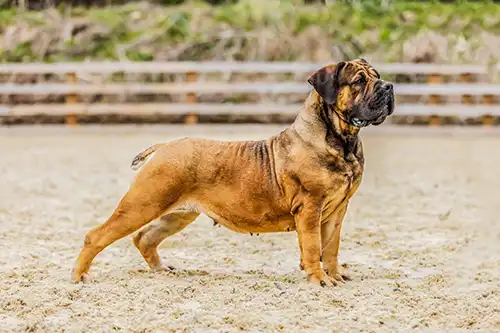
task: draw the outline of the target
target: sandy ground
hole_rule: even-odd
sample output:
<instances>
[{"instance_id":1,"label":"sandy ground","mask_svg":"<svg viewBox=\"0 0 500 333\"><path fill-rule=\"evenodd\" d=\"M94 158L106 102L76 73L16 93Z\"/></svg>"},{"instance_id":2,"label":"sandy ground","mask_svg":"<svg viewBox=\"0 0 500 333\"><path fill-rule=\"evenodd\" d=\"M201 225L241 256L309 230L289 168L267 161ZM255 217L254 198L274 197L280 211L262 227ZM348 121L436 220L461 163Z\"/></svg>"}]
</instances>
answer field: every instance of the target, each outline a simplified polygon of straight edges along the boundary
<instances>
[{"instance_id":1,"label":"sandy ground","mask_svg":"<svg viewBox=\"0 0 500 333\"><path fill-rule=\"evenodd\" d=\"M134 175L128 166L135 154L152 143L188 136L208 137L226 140L263 138L279 131L283 126L234 126L160 126L63 129L55 127L0 128L0 332L235 332L240 331L263 332L455 332L474 330L481 332L500 332L500 235L498 189L500 185L500 134L471 130L442 133L422 130L366 131L363 136L367 162L364 180L348 211L343 230L340 257L354 280L344 285L328 289L310 286L298 268L299 260L296 233L244 235L213 226L209 219L201 217L182 232L164 241L159 252L166 262L179 268L177 273L151 273L129 237L110 246L97 257L91 269L93 285L74 285L69 283L70 271L87 231L107 219Z\"/></svg>"}]
</instances>

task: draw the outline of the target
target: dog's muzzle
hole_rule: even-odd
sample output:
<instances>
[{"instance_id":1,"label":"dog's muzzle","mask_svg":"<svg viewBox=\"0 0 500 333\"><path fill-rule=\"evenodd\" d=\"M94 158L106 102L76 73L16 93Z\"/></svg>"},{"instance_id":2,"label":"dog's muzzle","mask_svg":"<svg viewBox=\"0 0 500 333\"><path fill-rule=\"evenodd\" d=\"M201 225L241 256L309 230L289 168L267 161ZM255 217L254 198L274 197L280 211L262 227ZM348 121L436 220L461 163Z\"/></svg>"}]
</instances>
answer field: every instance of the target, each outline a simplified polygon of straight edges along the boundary
<instances>
[{"instance_id":1,"label":"dog's muzzle","mask_svg":"<svg viewBox=\"0 0 500 333\"><path fill-rule=\"evenodd\" d=\"M360 118L354 117L351 120L351 125L358 127L363 127L368 125L368 121L362 120Z\"/></svg>"},{"instance_id":2,"label":"dog's muzzle","mask_svg":"<svg viewBox=\"0 0 500 333\"><path fill-rule=\"evenodd\" d=\"M393 84L388 82L384 82L379 88L377 94L379 97L373 102L368 105L367 109L355 114L351 117L349 122L352 126L359 127L365 127L372 124L375 125L379 125L385 121L386 117L392 114L394 110L394 91Z\"/></svg>"}]
</instances>

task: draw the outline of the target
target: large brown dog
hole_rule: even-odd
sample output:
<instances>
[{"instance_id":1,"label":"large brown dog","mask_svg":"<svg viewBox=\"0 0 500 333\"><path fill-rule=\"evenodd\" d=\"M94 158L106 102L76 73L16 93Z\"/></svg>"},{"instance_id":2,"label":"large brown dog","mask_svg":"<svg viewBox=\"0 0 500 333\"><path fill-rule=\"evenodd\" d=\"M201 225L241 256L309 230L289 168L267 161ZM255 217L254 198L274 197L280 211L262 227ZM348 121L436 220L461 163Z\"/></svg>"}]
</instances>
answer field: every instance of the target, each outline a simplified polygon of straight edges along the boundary
<instances>
[{"instance_id":1,"label":"large brown dog","mask_svg":"<svg viewBox=\"0 0 500 333\"><path fill-rule=\"evenodd\" d=\"M361 127L381 124L394 110L394 94L392 84L381 80L378 72L362 58L323 67L311 75L308 81L314 88L307 98L302 109L292 125L277 135L262 141L227 142L187 138L153 146L137 155L131 166L140 169L132 185L108 220L88 233L72 274L73 282L87 282L89 268L94 257L110 244L146 225L134 238L134 242L148 264L153 270L168 270L172 268L163 264L157 252L157 246L167 237L179 232L196 219L201 212L207 215L215 222L239 233L253 233L297 231L301 255L300 266L307 274L309 280L325 286L335 285L343 280L338 263L338 254L342 222L350 199L357 190L362 178L364 160L361 142L357 135Z\"/></svg>"}]
</instances>

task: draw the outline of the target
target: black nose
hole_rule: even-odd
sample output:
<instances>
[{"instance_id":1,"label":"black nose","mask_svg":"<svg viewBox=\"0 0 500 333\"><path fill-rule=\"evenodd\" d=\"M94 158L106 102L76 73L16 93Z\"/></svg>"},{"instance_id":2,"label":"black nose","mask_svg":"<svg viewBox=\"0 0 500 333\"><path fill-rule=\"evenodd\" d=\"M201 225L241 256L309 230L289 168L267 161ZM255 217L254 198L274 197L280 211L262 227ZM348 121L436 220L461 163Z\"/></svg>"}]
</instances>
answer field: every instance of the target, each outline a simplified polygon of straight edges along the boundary
<instances>
[{"instance_id":1,"label":"black nose","mask_svg":"<svg viewBox=\"0 0 500 333\"><path fill-rule=\"evenodd\" d=\"M387 82L381 87L385 90L388 91L392 91L393 89L393 84L388 82Z\"/></svg>"}]
</instances>

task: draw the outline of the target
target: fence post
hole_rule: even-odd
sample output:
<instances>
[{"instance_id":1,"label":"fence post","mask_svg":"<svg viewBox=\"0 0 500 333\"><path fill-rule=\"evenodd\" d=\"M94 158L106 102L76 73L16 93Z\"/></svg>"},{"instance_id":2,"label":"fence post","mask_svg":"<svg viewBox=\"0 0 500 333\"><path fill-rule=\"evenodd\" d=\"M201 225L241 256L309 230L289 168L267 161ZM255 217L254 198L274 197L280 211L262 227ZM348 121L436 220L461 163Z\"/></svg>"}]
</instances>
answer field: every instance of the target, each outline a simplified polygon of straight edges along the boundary
<instances>
[{"instance_id":1,"label":"fence post","mask_svg":"<svg viewBox=\"0 0 500 333\"><path fill-rule=\"evenodd\" d=\"M70 113L65 116L65 123L68 125L77 125L77 119L75 114ZM75 94L70 94L66 95L65 100L67 104L74 104L78 103L78 96ZM77 82L77 78L76 73L68 73L67 76L67 80L72 84L76 84Z\"/></svg>"},{"instance_id":2,"label":"fence post","mask_svg":"<svg viewBox=\"0 0 500 333\"><path fill-rule=\"evenodd\" d=\"M460 75L460 82L467 83L471 83L475 81L475 78L473 74L469 73L464 73ZM472 104L474 103L473 98L473 96L469 94L466 94L461 97L461 103L464 104Z\"/></svg>"},{"instance_id":3,"label":"fence post","mask_svg":"<svg viewBox=\"0 0 500 333\"><path fill-rule=\"evenodd\" d=\"M185 124L196 124L198 121L198 117L196 113L192 112L190 112L185 116L184 121ZM195 82L198 80L198 73L194 72L190 72L186 73L186 80L188 83ZM197 102L196 93L192 92L186 94L186 102L189 104L196 104Z\"/></svg>"},{"instance_id":4,"label":"fence post","mask_svg":"<svg viewBox=\"0 0 500 333\"><path fill-rule=\"evenodd\" d=\"M470 73L461 73L459 77L459 82L466 83L470 83L474 81L474 75ZM466 94L461 96L461 103L469 105L474 104L473 97L473 96L469 94Z\"/></svg>"},{"instance_id":5,"label":"fence post","mask_svg":"<svg viewBox=\"0 0 500 333\"><path fill-rule=\"evenodd\" d=\"M431 84L440 84L442 80L441 74L433 73L429 75L428 79L428 83ZM439 126L441 123L440 117L436 115L431 115L429 121L429 125L432 126ZM430 95L429 98L428 103L431 104L441 104L441 96L439 95Z\"/></svg>"},{"instance_id":6,"label":"fence post","mask_svg":"<svg viewBox=\"0 0 500 333\"><path fill-rule=\"evenodd\" d=\"M482 124L485 126L489 126L493 125L493 116L491 115L483 115L482 118ZM483 95L482 99L484 104L494 104L494 96L492 95Z\"/></svg>"}]
</instances>

